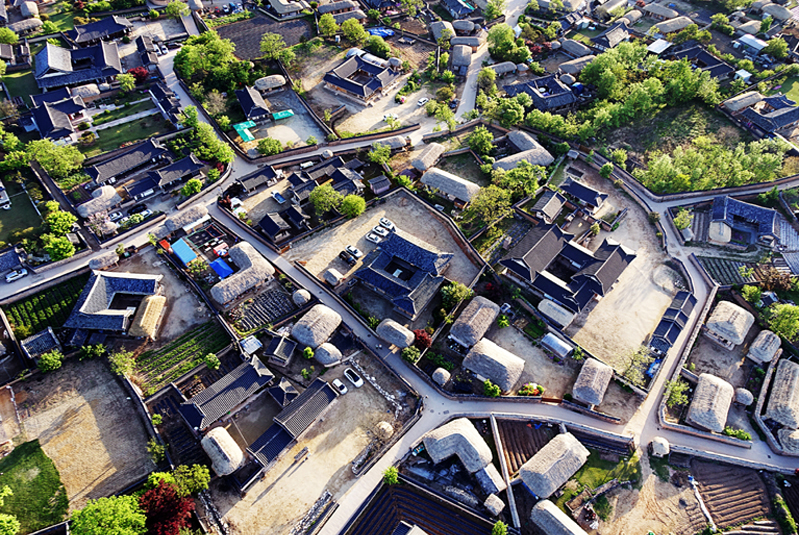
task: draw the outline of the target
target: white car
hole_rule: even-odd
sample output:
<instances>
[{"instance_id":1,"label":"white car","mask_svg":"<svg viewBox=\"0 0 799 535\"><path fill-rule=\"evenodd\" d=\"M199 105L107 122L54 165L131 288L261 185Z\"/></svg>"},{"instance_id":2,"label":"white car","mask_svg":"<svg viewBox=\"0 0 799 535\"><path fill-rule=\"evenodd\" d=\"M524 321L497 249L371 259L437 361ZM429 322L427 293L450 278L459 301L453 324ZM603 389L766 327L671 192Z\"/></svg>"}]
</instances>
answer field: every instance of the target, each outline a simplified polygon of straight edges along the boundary
<instances>
[{"instance_id":1,"label":"white car","mask_svg":"<svg viewBox=\"0 0 799 535\"><path fill-rule=\"evenodd\" d=\"M121 226L123 226L130 221L130 217L123 217L122 219L118 221L118 225Z\"/></svg>"},{"instance_id":2,"label":"white car","mask_svg":"<svg viewBox=\"0 0 799 535\"><path fill-rule=\"evenodd\" d=\"M339 393L340 395L344 395L347 394L348 390L345 384L339 379L333 379L332 383L334 387Z\"/></svg>"},{"instance_id":3,"label":"white car","mask_svg":"<svg viewBox=\"0 0 799 535\"><path fill-rule=\"evenodd\" d=\"M347 252L357 259L358 258L362 258L363 254L359 249L351 245L347 245L345 249Z\"/></svg>"},{"instance_id":4,"label":"white car","mask_svg":"<svg viewBox=\"0 0 799 535\"><path fill-rule=\"evenodd\" d=\"M166 46L165 45L161 45L160 49L163 55L167 55L168 54L168 50Z\"/></svg>"},{"instance_id":5,"label":"white car","mask_svg":"<svg viewBox=\"0 0 799 535\"><path fill-rule=\"evenodd\" d=\"M12 271L6 275L6 283L10 283L20 279L28 275L27 269L21 268L22 269Z\"/></svg>"},{"instance_id":6,"label":"white car","mask_svg":"<svg viewBox=\"0 0 799 535\"><path fill-rule=\"evenodd\" d=\"M397 114L390 113L383 116L383 121L385 122L394 121L398 121L399 119Z\"/></svg>"},{"instance_id":7,"label":"white car","mask_svg":"<svg viewBox=\"0 0 799 535\"><path fill-rule=\"evenodd\" d=\"M370 233L366 236L366 240L367 240L375 244L378 244L382 241L380 237L372 233Z\"/></svg>"},{"instance_id":8,"label":"white car","mask_svg":"<svg viewBox=\"0 0 799 535\"><path fill-rule=\"evenodd\" d=\"M344 372L345 377L357 388L363 387L363 379L351 368L347 368Z\"/></svg>"},{"instance_id":9,"label":"white car","mask_svg":"<svg viewBox=\"0 0 799 535\"><path fill-rule=\"evenodd\" d=\"M390 220L386 218L380 218L379 223L380 225L390 231L394 230L396 228L395 227L394 223Z\"/></svg>"},{"instance_id":10,"label":"white car","mask_svg":"<svg viewBox=\"0 0 799 535\"><path fill-rule=\"evenodd\" d=\"M381 226L375 226L372 230L373 233L379 235L377 236L386 237L389 235L389 231L385 228Z\"/></svg>"},{"instance_id":11,"label":"white car","mask_svg":"<svg viewBox=\"0 0 799 535\"><path fill-rule=\"evenodd\" d=\"M118 212L113 212L109 215L109 219L111 222L115 222L123 218L123 214L121 212L117 211Z\"/></svg>"},{"instance_id":12,"label":"white car","mask_svg":"<svg viewBox=\"0 0 799 535\"><path fill-rule=\"evenodd\" d=\"M153 215L153 213L151 210L147 209L142 212L141 213L141 214L145 220L146 219Z\"/></svg>"},{"instance_id":13,"label":"white car","mask_svg":"<svg viewBox=\"0 0 799 535\"><path fill-rule=\"evenodd\" d=\"M417 104L420 108L421 107L425 105L429 102L430 99L426 97L423 97L419 99Z\"/></svg>"}]
</instances>

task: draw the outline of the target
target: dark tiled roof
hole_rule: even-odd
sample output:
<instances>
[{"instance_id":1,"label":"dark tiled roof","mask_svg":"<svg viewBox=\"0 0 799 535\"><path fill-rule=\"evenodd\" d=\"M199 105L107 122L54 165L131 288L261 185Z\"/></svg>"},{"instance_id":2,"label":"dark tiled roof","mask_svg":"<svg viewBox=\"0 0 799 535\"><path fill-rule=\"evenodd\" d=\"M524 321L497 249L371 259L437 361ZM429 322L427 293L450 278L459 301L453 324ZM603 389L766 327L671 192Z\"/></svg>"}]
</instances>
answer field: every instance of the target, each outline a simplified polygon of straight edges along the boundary
<instances>
[{"instance_id":1,"label":"dark tiled roof","mask_svg":"<svg viewBox=\"0 0 799 535\"><path fill-rule=\"evenodd\" d=\"M73 347L81 347L87 345L86 341L89 336L89 331L82 329L75 329L69 337L67 341L67 345Z\"/></svg>"},{"instance_id":2,"label":"dark tiled roof","mask_svg":"<svg viewBox=\"0 0 799 535\"><path fill-rule=\"evenodd\" d=\"M129 314L125 311L115 311L111 314L109 309L115 294L153 295L157 292L160 276L144 275L125 273L101 272L95 271L90 277L64 326L66 328L123 331L126 327Z\"/></svg>"},{"instance_id":3,"label":"dark tiled roof","mask_svg":"<svg viewBox=\"0 0 799 535\"><path fill-rule=\"evenodd\" d=\"M162 111L173 124L177 124L180 116L180 104L176 97L175 93L165 85L160 82L150 87L150 92Z\"/></svg>"},{"instance_id":4,"label":"dark tiled roof","mask_svg":"<svg viewBox=\"0 0 799 535\"><path fill-rule=\"evenodd\" d=\"M251 191L260 186L265 185L270 182L277 179L277 174L273 167L269 165L265 165L256 171L239 179L238 180L247 191Z\"/></svg>"},{"instance_id":5,"label":"dark tiled roof","mask_svg":"<svg viewBox=\"0 0 799 535\"><path fill-rule=\"evenodd\" d=\"M555 109L572 104L577 101L577 98L569 87L561 81L555 73L525 82L502 86L508 96L513 97L521 93L525 93L531 96L533 103L537 109L545 111L551 109Z\"/></svg>"},{"instance_id":6,"label":"dark tiled roof","mask_svg":"<svg viewBox=\"0 0 799 535\"><path fill-rule=\"evenodd\" d=\"M259 92L254 87L247 87L235 91L238 100L246 117L251 120L259 120L270 115L271 113L268 106Z\"/></svg>"},{"instance_id":7,"label":"dark tiled roof","mask_svg":"<svg viewBox=\"0 0 799 535\"><path fill-rule=\"evenodd\" d=\"M795 107L783 108L763 114L759 111L749 106L740 115L766 132L771 133L799 121L799 107Z\"/></svg>"},{"instance_id":8,"label":"dark tiled roof","mask_svg":"<svg viewBox=\"0 0 799 535\"><path fill-rule=\"evenodd\" d=\"M277 403L283 408L299 396L299 393L289 380L283 377L278 384L268 388L268 392Z\"/></svg>"},{"instance_id":9,"label":"dark tiled roof","mask_svg":"<svg viewBox=\"0 0 799 535\"><path fill-rule=\"evenodd\" d=\"M104 39L110 36L123 33L128 30L134 25L126 19L115 15L88 24L75 26L74 30L66 32L66 35L75 42L79 44L88 43L100 39Z\"/></svg>"},{"instance_id":10,"label":"dark tiled roof","mask_svg":"<svg viewBox=\"0 0 799 535\"><path fill-rule=\"evenodd\" d=\"M151 172L150 175L156 182L159 187L178 181L188 176L195 176L205 165L192 154L168 165L160 169Z\"/></svg>"},{"instance_id":11,"label":"dark tiled roof","mask_svg":"<svg viewBox=\"0 0 799 535\"><path fill-rule=\"evenodd\" d=\"M259 390L270 383L274 377L267 367L256 357L251 357L249 361L242 364L188 401L181 404L179 409L185 420L194 428L203 430L242 403Z\"/></svg>"},{"instance_id":12,"label":"dark tiled roof","mask_svg":"<svg viewBox=\"0 0 799 535\"><path fill-rule=\"evenodd\" d=\"M714 198L711 218L712 222L725 221L730 227L735 228L740 226L755 227L760 235L778 236L778 225L777 212L771 209L743 202L727 196L719 196Z\"/></svg>"},{"instance_id":13,"label":"dark tiled roof","mask_svg":"<svg viewBox=\"0 0 799 535\"><path fill-rule=\"evenodd\" d=\"M377 10L387 9L398 5L398 3L394 1L390 0L365 0L365 2L370 8L379 9Z\"/></svg>"},{"instance_id":14,"label":"dark tiled roof","mask_svg":"<svg viewBox=\"0 0 799 535\"><path fill-rule=\"evenodd\" d=\"M136 38L135 43L139 52L155 52L156 49L150 36L146 35L141 35Z\"/></svg>"},{"instance_id":15,"label":"dark tiled roof","mask_svg":"<svg viewBox=\"0 0 799 535\"><path fill-rule=\"evenodd\" d=\"M565 244L575 237L571 234L566 233L556 225L539 224L528 232L521 240L500 263L528 281L534 280L535 274L544 270L563 249Z\"/></svg>"},{"instance_id":16,"label":"dark tiled roof","mask_svg":"<svg viewBox=\"0 0 799 535\"><path fill-rule=\"evenodd\" d=\"M290 227L289 223L283 220L277 212L267 212L263 218L259 221L258 225L265 235L275 242L277 236L291 228Z\"/></svg>"},{"instance_id":17,"label":"dark tiled roof","mask_svg":"<svg viewBox=\"0 0 799 535\"><path fill-rule=\"evenodd\" d=\"M32 115L43 138L48 138L56 140L66 137L76 132L68 115L70 115L86 109L81 97L72 97L57 103L51 103L45 102L40 106L33 108Z\"/></svg>"},{"instance_id":18,"label":"dark tiled roof","mask_svg":"<svg viewBox=\"0 0 799 535\"><path fill-rule=\"evenodd\" d=\"M146 176L142 177L130 184L124 186L124 189L130 198L134 198L150 191L154 192L158 187L158 182L150 173Z\"/></svg>"},{"instance_id":19,"label":"dark tiled roof","mask_svg":"<svg viewBox=\"0 0 799 535\"><path fill-rule=\"evenodd\" d=\"M283 450L294 440L290 434L284 429L278 425L273 424L251 445L247 449L263 466L267 466L278 457Z\"/></svg>"},{"instance_id":20,"label":"dark tiled roof","mask_svg":"<svg viewBox=\"0 0 799 535\"><path fill-rule=\"evenodd\" d=\"M384 175L380 175L368 181L370 186L373 191L384 191L391 187L391 183L389 179Z\"/></svg>"},{"instance_id":21,"label":"dark tiled roof","mask_svg":"<svg viewBox=\"0 0 799 535\"><path fill-rule=\"evenodd\" d=\"M381 67L368 63L358 56L352 56L337 67L325 74L324 81L341 89L362 98L366 98L388 86L401 74L387 67ZM362 82L351 79L360 72L359 78L366 78Z\"/></svg>"},{"instance_id":22,"label":"dark tiled roof","mask_svg":"<svg viewBox=\"0 0 799 535\"><path fill-rule=\"evenodd\" d=\"M274 359L280 362L288 362L291 358L295 349L297 346L297 342L289 338L277 336L272 338L269 344L264 351L264 355L271 359Z\"/></svg>"},{"instance_id":23,"label":"dark tiled roof","mask_svg":"<svg viewBox=\"0 0 799 535\"><path fill-rule=\"evenodd\" d=\"M790 107L796 106L796 102L790 99L785 95L780 94L763 98L763 101L775 110Z\"/></svg>"},{"instance_id":24,"label":"dark tiled roof","mask_svg":"<svg viewBox=\"0 0 799 535\"><path fill-rule=\"evenodd\" d=\"M582 183L571 178L567 178L561 186L561 190L571 196L589 205L589 206L598 207L607 199L608 194L600 192Z\"/></svg>"},{"instance_id":25,"label":"dark tiled roof","mask_svg":"<svg viewBox=\"0 0 799 535\"><path fill-rule=\"evenodd\" d=\"M308 220L311 217L302 211L302 208L293 204L281 213L282 217L298 230L303 230L309 228Z\"/></svg>"},{"instance_id":26,"label":"dark tiled roof","mask_svg":"<svg viewBox=\"0 0 799 535\"><path fill-rule=\"evenodd\" d=\"M661 320L653 332L652 339L650 346L664 353L674 344L687 323L689 317L697 302L696 297L691 293L687 291L680 291L674 298L670 306L665 312Z\"/></svg>"},{"instance_id":27,"label":"dark tiled roof","mask_svg":"<svg viewBox=\"0 0 799 535\"><path fill-rule=\"evenodd\" d=\"M61 349L61 345L52 328L47 328L25 339L20 342L23 351L29 358L34 359L54 349Z\"/></svg>"},{"instance_id":28,"label":"dark tiled roof","mask_svg":"<svg viewBox=\"0 0 799 535\"><path fill-rule=\"evenodd\" d=\"M149 138L148 140L132 147L129 150L106 161L95 165L85 171L97 184L102 184L111 178L133 170L146 164L167 154L169 152L158 141L153 138Z\"/></svg>"},{"instance_id":29,"label":"dark tiled roof","mask_svg":"<svg viewBox=\"0 0 799 535\"><path fill-rule=\"evenodd\" d=\"M630 35L626 23L622 22L613 25L604 32L592 39L592 40L596 45L607 49L614 48L620 43L629 39Z\"/></svg>"},{"instance_id":30,"label":"dark tiled roof","mask_svg":"<svg viewBox=\"0 0 799 535\"><path fill-rule=\"evenodd\" d=\"M559 193L552 190L546 189L543 194L534 205L532 209L533 213L542 212L549 220L554 220L560 212L565 202L565 198Z\"/></svg>"},{"instance_id":31,"label":"dark tiled roof","mask_svg":"<svg viewBox=\"0 0 799 535\"><path fill-rule=\"evenodd\" d=\"M49 91L38 95L29 95L32 101L34 106L40 106L46 102L51 103L56 103L71 98L71 94L69 88L63 87L56 90Z\"/></svg>"},{"instance_id":32,"label":"dark tiled roof","mask_svg":"<svg viewBox=\"0 0 799 535\"><path fill-rule=\"evenodd\" d=\"M474 7L471 6L462 1L456 0L443 0L443 4L447 10L457 19L465 17L469 15L474 11Z\"/></svg>"},{"instance_id":33,"label":"dark tiled roof","mask_svg":"<svg viewBox=\"0 0 799 535\"><path fill-rule=\"evenodd\" d=\"M724 61L714 56L702 47L697 45L689 48L685 48L674 53L672 57L679 60L685 58L698 68L709 71L712 76L718 78L727 76L735 72L735 68Z\"/></svg>"},{"instance_id":34,"label":"dark tiled roof","mask_svg":"<svg viewBox=\"0 0 799 535\"><path fill-rule=\"evenodd\" d=\"M301 435L309 426L313 424L323 411L339 394L324 380L317 378L312 382L310 386L274 418L274 422L282 427L295 439Z\"/></svg>"},{"instance_id":35,"label":"dark tiled roof","mask_svg":"<svg viewBox=\"0 0 799 535\"><path fill-rule=\"evenodd\" d=\"M19 268L21 265L20 257L16 251L15 247L12 246L0 251L0 272L3 272Z\"/></svg>"},{"instance_id":36,"label":"dark tiled roof","mask_svg":"<svg viewBox=\"0 0 799 535\"><path fill-rule=\"evenodd\" d=\"M34 74L38 86L43 89L74 85L115 76L123 72L116 43L101 42L97 45L79 49L69 50L48 43L35 56L35 67Z\"/></svg>"}]
</instances>

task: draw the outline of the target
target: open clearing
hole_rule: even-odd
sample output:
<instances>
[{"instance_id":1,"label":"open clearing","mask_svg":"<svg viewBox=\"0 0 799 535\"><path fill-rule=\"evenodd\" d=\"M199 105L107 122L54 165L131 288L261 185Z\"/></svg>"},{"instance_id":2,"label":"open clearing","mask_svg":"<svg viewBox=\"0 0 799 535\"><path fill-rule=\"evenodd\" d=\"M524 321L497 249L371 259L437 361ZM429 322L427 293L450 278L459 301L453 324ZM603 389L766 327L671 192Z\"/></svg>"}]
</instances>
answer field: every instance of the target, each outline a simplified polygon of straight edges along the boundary
<instances>
[{"instance_id":1,"label":"open clearing","mask_svg":"<svg viewBox=\"0 0 799 535\"><path fill-rule=\"evenodd\" d=\"M147 433L126 393L112 375L104 359L79 362L71 358L58 371L15 385L14 389L21 419L23 440L38 439L44 451L53 461L59 471L68 496L71 511L80 508L89 500L114 494L149 473L154 467L146 451Z\"/></svg>"},{"instance_id":2,"label":"open clearing","mask_svg":"<svg viewBox=\"0 0 799 535\"><path fill-rule=\"evenodd\" d=\"M705 335L699 336L695 345L691 352L688 362L695 364L695 374L707 373L717 376L729 382L735 388L744 387L750 371L754 364L752 360L746 360L745 356L751 343L759 332L760 328L754 327L749 332L741 345L735 347L730 351L714 343Z\"/></svg>"}]
</instances>

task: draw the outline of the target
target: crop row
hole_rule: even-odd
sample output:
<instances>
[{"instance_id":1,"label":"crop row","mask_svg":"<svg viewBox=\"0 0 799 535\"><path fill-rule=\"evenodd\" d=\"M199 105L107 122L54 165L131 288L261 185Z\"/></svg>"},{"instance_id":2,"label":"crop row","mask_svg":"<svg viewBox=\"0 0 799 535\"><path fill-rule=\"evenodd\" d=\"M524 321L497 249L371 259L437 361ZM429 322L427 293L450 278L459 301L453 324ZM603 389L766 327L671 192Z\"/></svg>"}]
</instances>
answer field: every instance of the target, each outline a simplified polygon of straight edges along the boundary
<instances>
[{"instance_id":1,"label":"crop row","mask_svg":"<svg viewBox=\"0 0 799 535\"><path fill-rule=\"evenodd\" d=\"M188 351L192 351L199 347L206 345L218 345L217 339L228 341L227 336L221 328L215 329L207 329L184 341L178 345L171 344L155 352L148 352L142 355L138 360L139 368L141 372L148 372L161 367L165 364L180 358L180 356Z\"/></svg>"},{"instance_id":2,"label":"crop row","mask_svg":"<svg viewBox=\"0 0 799 535\"><path fill-rule=\"evenodd\" d=\"M23 300L11 304L5 307L8 319L15 328L25 327L32 334L49 326L57 329L61 327L69 316L83 289L88 279L88 275L71 278L61 284L38 293Z\"/></svg>"}]
</instances>

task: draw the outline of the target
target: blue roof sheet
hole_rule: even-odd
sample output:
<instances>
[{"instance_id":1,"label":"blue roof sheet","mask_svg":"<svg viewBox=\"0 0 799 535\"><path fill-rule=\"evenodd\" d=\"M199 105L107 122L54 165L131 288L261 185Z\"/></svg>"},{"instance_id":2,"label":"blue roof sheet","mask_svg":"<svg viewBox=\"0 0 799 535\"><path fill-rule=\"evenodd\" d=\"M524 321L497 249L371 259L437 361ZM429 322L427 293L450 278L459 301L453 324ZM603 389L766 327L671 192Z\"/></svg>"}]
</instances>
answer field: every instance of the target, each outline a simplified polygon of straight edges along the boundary
<instances>
[{"instance_id":1,"label":"blue roof sheet","mask_svg":"<svg viewBox=\"0 0 799 535\"><path fill-rule=\"evenodd\" d=\"M172 248L173 252L181 261L185 266L188 266L189 262L197 258L196 254L186 242L181 238L172 244Z\"/></svg>"},{"instance_id":2,"label":"blue roof sheet","mask_svg":"<svg viewBox=\"0 0 799 535\"><path fill-rule=\"evenodd\" d=\"M210 264L210 267L218 274L221 279L224 279L229 276L233 274L233 269L221 258L219 258Z\"/></svg>"}]
</instances>

